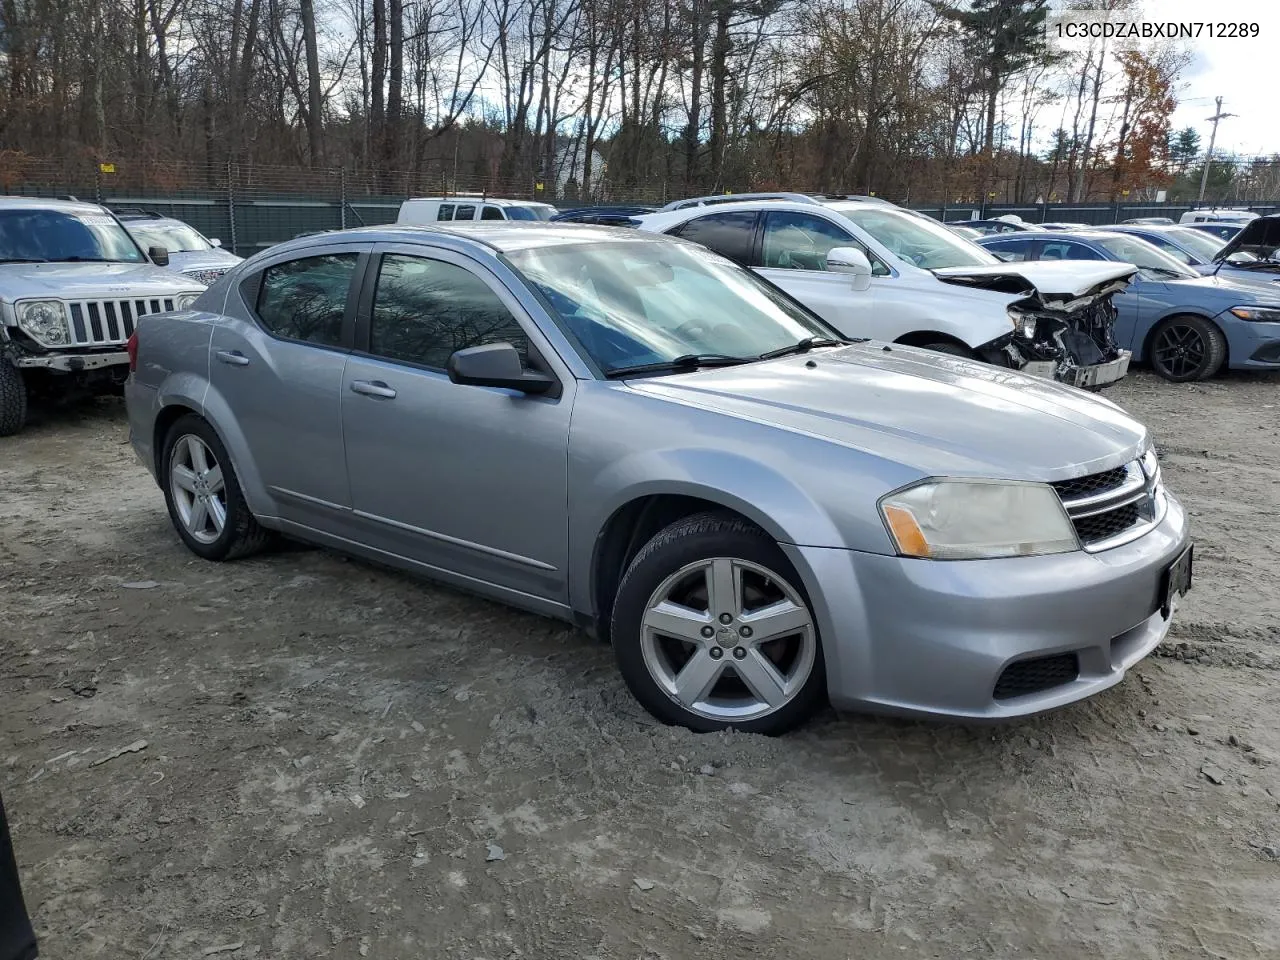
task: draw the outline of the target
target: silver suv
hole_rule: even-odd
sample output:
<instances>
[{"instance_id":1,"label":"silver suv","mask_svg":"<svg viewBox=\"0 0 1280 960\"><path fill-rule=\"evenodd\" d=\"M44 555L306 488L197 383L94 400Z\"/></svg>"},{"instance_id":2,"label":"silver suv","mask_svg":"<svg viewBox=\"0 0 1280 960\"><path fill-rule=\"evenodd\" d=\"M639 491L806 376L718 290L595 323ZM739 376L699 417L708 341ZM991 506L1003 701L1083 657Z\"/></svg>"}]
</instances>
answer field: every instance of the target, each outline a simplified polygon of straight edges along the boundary
<instances>
[{"instance_id":1,"label":"silver suv","mask_svg":"<svg viewBox=\"0 0 1280 960\"><path fill-rule=\"evenodd\" d=\"M155 266L113 214L94 203L0 196L0 436L16 433L24 427L30 393L118 392L129 370L126 343L140 316L187 308L205 288L201 283Z\"/></svg>"}]
</instances>

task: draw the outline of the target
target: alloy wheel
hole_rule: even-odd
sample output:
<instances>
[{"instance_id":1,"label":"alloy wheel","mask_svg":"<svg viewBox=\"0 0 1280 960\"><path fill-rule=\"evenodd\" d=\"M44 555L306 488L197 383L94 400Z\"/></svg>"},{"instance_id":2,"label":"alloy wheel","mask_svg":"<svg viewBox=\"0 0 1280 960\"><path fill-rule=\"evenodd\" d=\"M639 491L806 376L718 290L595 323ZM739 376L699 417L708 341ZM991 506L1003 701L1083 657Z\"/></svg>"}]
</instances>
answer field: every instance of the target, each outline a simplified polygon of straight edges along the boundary
<instances>
[{"instance_id":1,"label":"alloy wheel","mask_svg":"<svg viewBox=\"0 0 1280 960\"><path fill-rule=\"evenodd\" d=\"M210 544L218 540L226 527L227 513L226 489L221 466L209 446L194 434L184 434L174 445L171 456L169 474L172 499L180 521L188 534L200 543Z\"/></svg>"},{"instance_id":2,"label":"alloy wheel","mask_svg":"<svg viewBox=\"0 0 1280 960\"><path fill-rule=\"evenodd\" d=\"M739 559L716 557L687 564L665 579L652 594L646 606L641 628L641 649L646 667L661 689L681 707L713 721L743 721L761 717L781 709L801 691L814 668L817 643L813 621L806 603L783 577L766 567Z\"/></svg>"},{"instance_id":3,"label":"alloy wheel","mask_svg":"<svg viewBox=\"0 0 1280 960\"><path fill-rule=\"evenodd\" d=\"M1208 347L1201 333L1190 325L1171 323L1159 332L1153 346L1153 353L1160 366L1172 376L1179 379L1191 377L1204 363Z\"/></svg>"}]
</instances>

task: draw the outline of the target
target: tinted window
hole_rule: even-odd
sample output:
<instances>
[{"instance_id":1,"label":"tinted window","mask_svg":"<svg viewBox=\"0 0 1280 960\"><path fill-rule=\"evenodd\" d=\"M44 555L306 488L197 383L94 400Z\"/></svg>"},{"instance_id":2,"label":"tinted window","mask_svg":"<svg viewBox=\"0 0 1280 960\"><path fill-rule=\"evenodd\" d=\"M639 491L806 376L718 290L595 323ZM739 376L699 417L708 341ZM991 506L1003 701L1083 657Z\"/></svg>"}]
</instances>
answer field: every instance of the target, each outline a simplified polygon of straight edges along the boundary
<instances>
[{"instance_id":1,"label":"tinted window","mask_svg":"<svg viewBox=\"0 0 1280 960\"><path fill-rule=\"evenodd\" d=\"M862 245L853 241L850 234L824 219L810 215L791 212L774 212L766 215L763 254L763 267L826 271L826 252L835 247L852 245L862 249Z\"/></svg>"},{"instance_id":2,"label":"tinted window","mask_svg":"<svg viewBox=\"0 0 1280 960\"><path fill-rule=\"evenodd\" d=\"M1019 262L1027 260L1030 252L1032 241L1024 239L995 242L990 242L983 244L985 248L1004 261L1011 262Z\"/></svg>"},{"instance_id":3,"label":"tinted window","mask_svg":"<svg viewBox=\"0 0 1280 960\"><path fill-rule=\"evenodd\" d=\"M473 205L459 205L456 210L455 220L475 220L476 207Z\"/></svg>"},{"instance_id":4,"label":"tinted window","mask_svg":"<svg viewBox=\"0 0 1280 960\"><path fill-rule=\"evenodd\" d=\"M343 316L358 257L356 253L343 253L294 260L268 268L264 271L257 301L257 314L263 325L276 336L332 346L341 345Z\"/></svg>"},{"instance_id":5,"label":"tinted window","mask_svg":"<svg viewBox=\"0 0 1280 960\"><path fill-rule=\"evenodd\" d=\"M454 214L454 204L441 204L438 210L437 221L452 221Z\"/></svg>"},{"instance_id":6,"label":"tinted window","mask_svg":"<svg viewBox=\"0 0 1280 960\"><path fill-rule=\"evenodd\" d=\"M525 358L528 348L527 338L508 309L481 278L461 267L438 260L389 254L382 258L373 306L371 326L371 353L384 357L441 369L455 350L496 342L511 342Z\"/></svg>"},{"instance_id":7,"label":"tinted window","mask_svg":"<svg viewBox=\"0 0 1280 960\"><path fill-rule=\"evenodd\" d=\"M700 244L727 258L745 266L750 265L757 214L751 211L738 211L721 213L700 217L690 221L671 231L672 234Z\"/></svg>"},{"instance_id":8,"label":"tinted window","mask_svg":"<svg viewBox=\"0 0 1280 960\"><path fill-rule=\"evenodd\" d=\"M1105 259L1101 254L1082 244L1060 241L1044 241L1039 258L1043 260L1101 260Z\"/></svg>"},{"instance_id":9,"label":"tinted window","mask_svg":"<svg viewBox=\"0 0 1280 960\"><path fill-rule=\"evenodd\" d=\"M505 218L501 210L495 206L487 205L482 208L481 220L504 220Z\"/></svg>"}]
</instances>

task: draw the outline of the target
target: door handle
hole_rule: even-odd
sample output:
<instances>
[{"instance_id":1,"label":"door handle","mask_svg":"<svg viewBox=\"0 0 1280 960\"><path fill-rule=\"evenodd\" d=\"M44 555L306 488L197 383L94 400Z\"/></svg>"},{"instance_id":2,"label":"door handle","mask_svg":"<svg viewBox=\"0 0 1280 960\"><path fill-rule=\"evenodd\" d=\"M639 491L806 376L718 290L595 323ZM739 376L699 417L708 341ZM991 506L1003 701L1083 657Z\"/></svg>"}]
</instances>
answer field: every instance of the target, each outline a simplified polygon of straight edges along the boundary
<instances>
[{"instance_id":1,"label":"door handle","mask_svg":"<svg viewBox=\"0 0 1280 960\"><path fill-rule=\"evenodd\" d=\"M356 380L351 382L351 390L356 393L373 397L391 399L397 396L396 390L381 381L372 381Z\"/></svg>"},{"instance_id":2,"label":"door handle","mask_svg":"<svg viewBox=\"0 0 1280 960\"><path fill-rule=\"evenodd\" d=\"M217 359L221 362L231 365L238 366L247 366L251 361L239 351L227 351L223 350L216 353Z\"/></svg>"}]
</instances>

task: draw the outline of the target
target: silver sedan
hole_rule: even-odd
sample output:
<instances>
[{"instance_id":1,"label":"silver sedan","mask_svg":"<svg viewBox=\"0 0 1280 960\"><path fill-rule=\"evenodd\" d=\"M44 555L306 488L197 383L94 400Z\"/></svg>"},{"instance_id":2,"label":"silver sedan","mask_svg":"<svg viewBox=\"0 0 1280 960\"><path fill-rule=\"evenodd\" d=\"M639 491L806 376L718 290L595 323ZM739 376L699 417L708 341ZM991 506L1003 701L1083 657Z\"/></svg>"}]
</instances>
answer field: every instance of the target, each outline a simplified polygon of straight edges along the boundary
<instances>
[{"instance_id":1,"label":"silver sedan","mask_svg":"<svg viewBox=\"0 0 1280 960\"><path fill-rule=\"evenodd\" d=\"M485 223L432 229L385 227L332 233L281 244L233 268L186 312L143 319L130 345L134 368L126 388L133 446L162 489L177 533L194 553L214 561L248 555L281 534L416 571L436 580L576 624L611 643L629 689L657 718L695 728L783 732L829 699L836 707L960 718L1007 718L1063 705L1108 688L1161 641L1192 573L1185 513L1164 485L1148 431L1107 400L1055 383L898 345L848 341L768 282L694 244L603 227Z\"/></svg>"}]
</instances>

